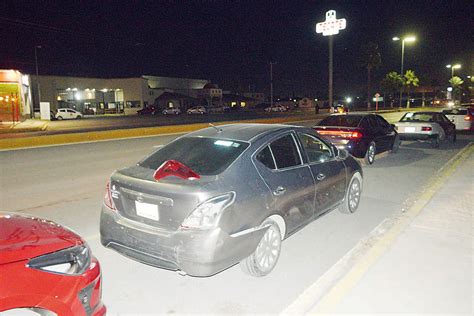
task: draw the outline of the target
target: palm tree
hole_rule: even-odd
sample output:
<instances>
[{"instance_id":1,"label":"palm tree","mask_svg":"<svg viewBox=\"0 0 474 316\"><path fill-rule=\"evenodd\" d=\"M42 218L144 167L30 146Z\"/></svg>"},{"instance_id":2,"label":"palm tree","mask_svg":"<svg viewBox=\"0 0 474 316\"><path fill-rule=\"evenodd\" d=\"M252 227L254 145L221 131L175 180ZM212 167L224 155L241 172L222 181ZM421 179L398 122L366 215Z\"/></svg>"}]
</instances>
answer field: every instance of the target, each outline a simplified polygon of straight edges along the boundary
<instances>
[{"instance_id":1,"label":"palm tree","mask_svg":"<svg viewBox=\"0 0 474 316\"><path fill-rule=\"evenodd\" d=\"M398 91L403 87L404 81L401 75L394 71L387 73L387 75L382 80L380 84L382 89L384 92L384 94L389 94L390 98L390 106L393 107L393 103L394 99L393 97L394 93Z\"/></svg>"},{"instance_id":2,"label":"palm tree","mask_svg":"<svg viewBox=\"0 0 474 316\"><path fill-rule=\"evenodd\" d=\"M378 68L381 64L381 55L378 48L377 44L372 42L368 42L362 46L360 58L360 62L359 62L361 66L367 69L367 106L369 109L371 104L370 102L372 93L371 92L371 70Z\"/></svg>"},{"instance_id":3,"label":"palm tree","mask_svg":"<svg viewBox=\"0 0 474 316\"><path fill-rule=\"evenodd\" d=\"M464 82L461 78L457 76L453 76L449 81L453 89L453 101L456 101L456 94L458 94L461 90L461 86L462 86Z\"/></svg>"},{"instance_id":4,"label":"palm tree","mask_svg":"<svg viewBox=\"0 0 474 316\"><path fill-rule=\"evenodd\" d=\"M419 78L416 76L414 71L412 70L407 70L404 76L404 84L407 88L407 108L411 107L410 106L410 89L414 87L418 87L419 85Z\"/></svg>"}]
</instances>

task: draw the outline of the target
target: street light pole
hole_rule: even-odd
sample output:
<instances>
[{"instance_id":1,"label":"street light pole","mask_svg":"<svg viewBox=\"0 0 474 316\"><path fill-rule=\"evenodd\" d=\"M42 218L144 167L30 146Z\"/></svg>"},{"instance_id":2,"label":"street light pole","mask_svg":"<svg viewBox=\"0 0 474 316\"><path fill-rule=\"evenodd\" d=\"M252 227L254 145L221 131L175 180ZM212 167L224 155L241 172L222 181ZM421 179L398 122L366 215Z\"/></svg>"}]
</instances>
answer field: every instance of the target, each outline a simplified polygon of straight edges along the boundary
<instances>
[{"instance_id":1,"label":"street light pole","mask_svg":"<svg viewBox=\"0 0 474 316\"><path fill-rule=\"evenodd\" d=\"M274 62L270 62L270 89L271 101L270 99L271 103L271 107L273 107L273 65L277 63Z\"/></svg>"},{"instance_id":2,"label":"street light pole","mask_svg":"<svg viewBox=\"0 0 474 316\"><path fill-rule=\"evenodd\" d=\"M401 69L400 74L403 80L404 74L403 75L404 67L404 58L405 42L413 42L417 39L413 36L407 36L402 39L398 37L393 37L392 39L393 41L397 41L401 40L402 44L401 57ZM402 105L402 98L403 86L400 90L399 101L399 106L401 109ZM406 103L409 104L409 101Z\"/></svg>"},{"instance_id":3,"label":"street light pole","mask_svg":"<svg viewBox=\"0 0 474 316\"><path fill-rule=\"evenodd\" d=\"M41 98L40 88L39 75L38 60L37 53L37 49L41 49L43 47L39 45L36 45L34 48L35 59L36 77L37 87L38 103L38 107L40 106Z\"/></svg>"},{"instance_id":4,"label":"street light pole","mask_svg":"<svg viewBox=\"0 0 474 316\"><path fill-rule=\"evenodd\" d=\"M329 73L328 78L328 89L329 107L330 109L333 105L333 36L331 35L332 36L328 36L329 44L329 65L328 69Z\"/></svg>"}]
</instances>

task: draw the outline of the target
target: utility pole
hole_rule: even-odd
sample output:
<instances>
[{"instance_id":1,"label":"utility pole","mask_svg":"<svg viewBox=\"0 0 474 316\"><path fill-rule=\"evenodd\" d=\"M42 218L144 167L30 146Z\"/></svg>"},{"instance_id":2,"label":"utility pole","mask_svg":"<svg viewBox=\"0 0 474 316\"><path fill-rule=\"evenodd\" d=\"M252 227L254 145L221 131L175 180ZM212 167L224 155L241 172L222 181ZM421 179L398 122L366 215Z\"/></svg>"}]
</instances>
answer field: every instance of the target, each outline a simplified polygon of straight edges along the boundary
<instances>
[{"instance_id":1,"label":"utility pole","mask_svg":"<svg viewBox=\"0 0 474 316\"><path fill-rule=\"evenodd\" d=\"M271 107L273 107L273 65L278 63L274 62L270 62L270 87Z\"/></svg>"},{"instance_id":2,"label":"utility pole","mask_svg":"<svg viewBox=\"0 0 474 316\"><path fill-rule=\"evenodd\" d=\"M38 103L38 107L40 107L41 97L40 89L39 74L38 62L37 53L37 49L41 49L43 47L39 45L36 45L34 48L35 59L36 75L37 87ZM34 114L33 112L32 114Z\"/></svg>"}]
</instances>

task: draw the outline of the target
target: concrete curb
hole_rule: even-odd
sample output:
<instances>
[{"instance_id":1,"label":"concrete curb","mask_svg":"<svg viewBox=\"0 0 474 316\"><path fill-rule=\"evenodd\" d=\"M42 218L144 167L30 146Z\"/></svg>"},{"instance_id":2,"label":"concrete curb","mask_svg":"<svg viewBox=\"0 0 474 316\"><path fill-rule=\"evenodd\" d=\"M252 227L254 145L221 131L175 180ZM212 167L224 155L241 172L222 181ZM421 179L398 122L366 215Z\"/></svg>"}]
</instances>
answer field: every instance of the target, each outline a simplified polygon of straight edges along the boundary
<instances>
[{"instance_id":1,"label":"concrete curb","mask_svg":"<svg viewBox=\"0 0 474 316\"><path fill-rule=\"evenodd\" d=\"M187 133L193 131L204 128L209 127L209 123L196 123L198 124L178 125L174 125L155 127L147 127L115 130L60 134L31 137L0 139L0 150L18 149L36 147L57 145L73 143L91 142L115 139L154 136L169 134ZM235 123L268 123L273 124L308 120L308 117L296 116L291 117L262 119L257 119L241 121L233 121L217 122L212 124L221 125Z\"/></svg>"}]
</instances>

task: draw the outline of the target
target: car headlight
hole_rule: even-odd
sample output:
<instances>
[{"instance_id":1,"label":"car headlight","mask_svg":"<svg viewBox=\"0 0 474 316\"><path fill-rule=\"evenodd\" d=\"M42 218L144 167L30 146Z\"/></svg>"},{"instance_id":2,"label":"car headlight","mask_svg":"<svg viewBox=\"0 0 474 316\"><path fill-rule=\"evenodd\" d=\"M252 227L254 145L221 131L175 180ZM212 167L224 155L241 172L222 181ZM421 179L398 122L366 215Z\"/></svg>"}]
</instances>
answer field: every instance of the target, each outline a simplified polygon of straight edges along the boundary
<instances>
[{"instance_id":1,"label":"car headlight","mask_svg":"<svg viewBox=\"0 0 474 316\"><path fill-rule=\"evenodd\" d=\"M184 220L181 226L183 228L188 228L207 229L214 228L224 210L228 207L234 202L235 198L235 192L230 192L213 198L208 200L196 207L192 213Z\"/></svg>"},{"instance_id":2,"label":"car headlight","mask_svg":"<svg viewBox=\"0 0 474 316\"><path fill-rule=\"evenodd\" d=\"M28 263L28 267L48 272L60 274L73 275L79 275L85 272L90 265L91 261L91 256L90 251L87 245L83 244L44 255L31 259Z\"/></svg>"}]
</instances>

